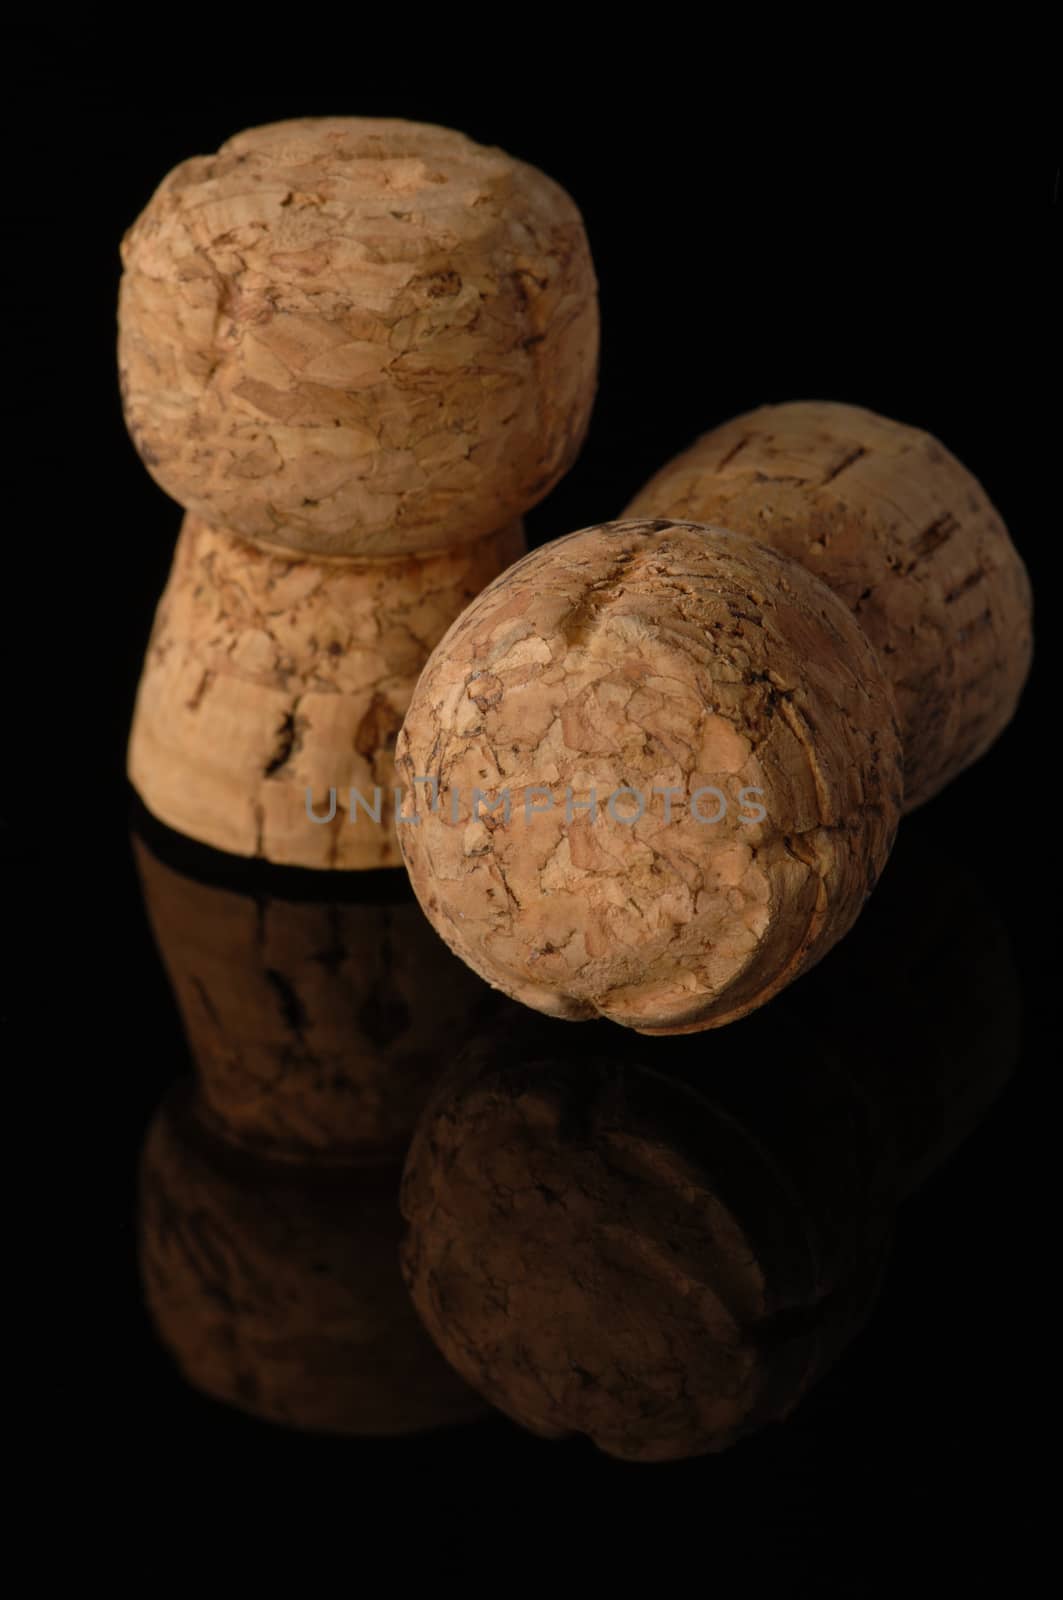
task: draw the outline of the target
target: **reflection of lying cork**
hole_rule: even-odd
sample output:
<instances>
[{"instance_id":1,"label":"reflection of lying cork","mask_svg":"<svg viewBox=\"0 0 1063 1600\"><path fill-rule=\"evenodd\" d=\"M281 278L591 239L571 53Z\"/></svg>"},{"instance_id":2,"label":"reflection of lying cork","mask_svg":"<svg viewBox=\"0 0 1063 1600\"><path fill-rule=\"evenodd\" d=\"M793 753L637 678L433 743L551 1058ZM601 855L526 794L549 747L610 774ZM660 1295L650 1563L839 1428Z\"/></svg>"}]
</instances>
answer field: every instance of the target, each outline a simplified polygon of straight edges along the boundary
<instances>
[{"instance_id":1,"label":"reflection of lying cork","mask_svg":"<svg viewBox=\"0 0 1063 1600\"><path fill-rule=\"evenodd\" d=\"M200 882L167 864L134 835L135 855L150 919L179 1007L197 1072L199 1114L217 1133L262 1155L289 1160L339 1163L399 1160L430 1086L491 995L487 987L445 948L423 919L404 877L388 875L385 901L292 901Z\"/></svg>"},{"instance_id":2,"label":"reflection of lying cork","mask_svg":"<svg viewBox=\"0 0 1063 1600\"><path fill-rule=\"evenodd\" d=\"M417 1321L402 1282L397 1261L399 1221L393 1178L376 1180L263 1166L205 1136L179 1094L166 1102L152 1123L142 1157L140 1234L143 1283L149 1309L160 1336L189 1382L214 1398L260 1418L303 1429L364 1436L400 1435L474 1419L484 1413L484 1405L449 1369Z\"/></svg>"},{"instance_id":3,"label":"reflection of lying cork","mask_svg":"<svg viewBox=\"0 0 1063 1600\"><path fill-rule=\"evenodd\" d=\"M840 960L830 959L800 988L800 1007L787 994L736 1029L669 1041L635 1038L597 1023L582 1031L513 1011L478 1038L435 1090L411 1148L403 1183L406 1279L424 1322L456 1370L498 1408L545 1437L583 1433L608 1454L641 1461L674 1459L719 1449L792 1410L851 1340L873 1305L896 1205L947 1156L1003 1086L1017 1059L1019 1000L1005 934L968 878L934 854L935 877L915 834L903 839L878 898Z\"/></svg>"},{"instance_id":4,"label":"reflection of lying cork","mask_svg":"<svg viewBox=\"0 0 1063 1600\"><path fill-rule=\"evenodd\" d=\"M563 1023L524 1024L516 1051L512 1023L465 1055L466 1078L433 1104L410 1151L402 1206L412 1226L403 1257L408 1283L423 1320L456 1370L498 1408L540 1435L587 1434L604 1452L635 1461L673 1459L722 1448L761 1423L787 1413L855 1330L873 1299L884 1248L879 1171L870 1160L875 1142L857 1114L847 1120L854 1160L843 1174L826 1167L815 1120L798 1125L814 1153L801 1188L776 1151L697 1089L636 1063L610 1059L611 1036L593 1025L599 1052L572 1052ZM788 1096L787 1112L801 1114L801 1097ZM810 1177L833 1177L834 1193Z\"/></svg>"}]
</instances>

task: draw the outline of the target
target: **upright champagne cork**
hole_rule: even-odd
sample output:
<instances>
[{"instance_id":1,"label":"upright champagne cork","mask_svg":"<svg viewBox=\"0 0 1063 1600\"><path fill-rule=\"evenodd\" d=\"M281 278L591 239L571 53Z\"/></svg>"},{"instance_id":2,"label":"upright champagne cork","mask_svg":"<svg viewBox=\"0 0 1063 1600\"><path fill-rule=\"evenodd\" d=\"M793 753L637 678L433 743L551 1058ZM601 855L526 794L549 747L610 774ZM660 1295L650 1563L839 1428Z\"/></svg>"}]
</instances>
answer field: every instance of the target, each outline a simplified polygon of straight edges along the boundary
<instances>
[{"instance_id":1,"label":"upright champagne cork","mask_svg":"<svg viewBox=\"0 0 1063 1600\"><path fill-rule=\"evenodd\" d=\"M148 807L169 825L219 849L302 866L371 868L398 862L393 824L317 827L314 816L333 790L390 788L393 739L426 654L473 593L521 552L520 515L545 495L574 459L585 432L595 389L598 334L596 280L579 213L565 191L536 169L447 129L393 120L324 117L254 128L172 171L124 239L118 358L127 424L148 471L188 510L174 567L149 650L130 743L129 775Z\"/></svg>"}]
</instances>

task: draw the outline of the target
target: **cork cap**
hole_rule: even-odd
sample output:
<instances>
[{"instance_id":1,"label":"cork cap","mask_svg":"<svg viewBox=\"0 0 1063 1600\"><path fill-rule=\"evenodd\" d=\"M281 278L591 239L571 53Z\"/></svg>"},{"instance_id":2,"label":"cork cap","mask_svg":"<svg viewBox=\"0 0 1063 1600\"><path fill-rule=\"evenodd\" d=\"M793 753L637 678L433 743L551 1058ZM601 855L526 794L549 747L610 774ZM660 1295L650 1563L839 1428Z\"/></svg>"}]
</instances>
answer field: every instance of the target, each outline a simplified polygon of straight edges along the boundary
<instances>
[{"instance_id":1,"label":"cork cap","mask_svg":"<svg viewBox=\"0 0 1063 1600\"><path fill-rule=\"evenodd\" d=\"M126 419L137 448L157 483L203 521L264 545L303 553L363 556L417 553L476 539L508 523L545 495L572 462L587 426L595 386L598 332L596 282L579 211L565 192L538 170L449 129L395 120L324 118L277 123L238 134L215 155L185 161L166 178L123 241L119 355Z\"/></svg>"}]
</instances>

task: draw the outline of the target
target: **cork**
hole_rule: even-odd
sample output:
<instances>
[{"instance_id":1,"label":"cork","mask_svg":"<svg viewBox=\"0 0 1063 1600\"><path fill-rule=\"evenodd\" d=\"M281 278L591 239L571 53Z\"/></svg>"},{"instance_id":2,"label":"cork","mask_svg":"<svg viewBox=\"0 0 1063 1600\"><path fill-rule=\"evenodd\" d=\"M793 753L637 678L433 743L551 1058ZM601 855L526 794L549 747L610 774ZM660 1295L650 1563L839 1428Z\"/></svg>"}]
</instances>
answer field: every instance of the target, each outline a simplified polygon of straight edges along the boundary
<instances>
[{"instance_id":1,"label":"cork","mask_svg":"<svg viewBox=\"0 0 1063 1600\"><path fill-rule=\"evenodd\" d=\"M470 605L435 649L412 697L395 756L409 822L400 827L400 843L421 905L444 941L487 981L532 1008L574 1021L602 1015L641 1032L678 1033L719 1026L755 1009L827 952L853 923L889 854L901 803L900 749L893 698L873 648L846 606L818 579L771 549L727 530L664 520L628 520L583 530L536 551L503 574Z\"/></svg>"},{"instance_id":2,"label":"cork","mask_svg":"<svg viewBox=\"0 0 1063 1600\"><path fill-rule=\"evenodd\" d=\"M156 481L196 518L260 544L306 554L362 557L431 551L482 538L516 519L546 494L575 458L586 430L596 383L598 328L596 280L580 215L569 195L537 169L446 128L393 119L309 118L252 128L227 141L216 154L184 161L164 180L123 241L118 354L126 419L140 456Z\"/></svg>"},{"instance_id":3,"label":"cork","mask_svg":"<svg viewBox=\"0 0 1063 1600\"><path fill-rule=\"evenodd\" d=\"M370 869L400 864L395 832L394 743L417 678L434 644L471 598L524 550L519 522L477 541L422 557L319 561L262 550L187 515L183 524L168 585L160 601L139 686L127 757L130 779L147 808L170 828L222 851L310 868Z\"/></svg>"},{"instance_id":4,"label":"cork","mask_svg":"<svg viewBox=\"0 0 1063 1600\"><path fill-rule=\"evenodd\" d=\"M625 515L691 518L744 532L799 561L843 598L871 639L895 691L904 744L905 809L920 805L986 752L1010 721L1029 670L1032 650L1031 593L1026 571L1000 516L973 475L941 444L927 433L855 406L829 402L802 402L762 407L713 429L662 469L631 502Z\"/></svg>"}]
</instances>

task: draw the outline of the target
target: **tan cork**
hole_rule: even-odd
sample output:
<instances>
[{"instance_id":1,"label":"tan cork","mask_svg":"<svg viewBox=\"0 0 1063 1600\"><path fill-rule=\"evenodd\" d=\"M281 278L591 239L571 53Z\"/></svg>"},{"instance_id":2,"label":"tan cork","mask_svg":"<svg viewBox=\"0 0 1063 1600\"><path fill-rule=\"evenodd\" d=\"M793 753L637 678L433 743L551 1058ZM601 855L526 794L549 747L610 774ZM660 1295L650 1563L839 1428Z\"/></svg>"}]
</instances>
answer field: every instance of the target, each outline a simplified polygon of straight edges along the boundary
<instances>
[{"instance_id":1,"label":"tan cork","mask_svg":"<svg viewBox=\"0 0 1063 1600\"><path fill-rule=\"evenodd\" d=\"M438 933L487 981L536 1009L575 1021L601 1014L642 1032L677 1033L721 1025L757 1007L826 952L854 922L888 855L899 814L902 771L893 697L868 638L839 598L802 567L739 534L688 523L628 520L583 530L534 552L491 584L464 612L433 653L418 683L397 745L396 766L414 824L400 827L400 839L415 890Z\"/></svg>"}]
</instances>

